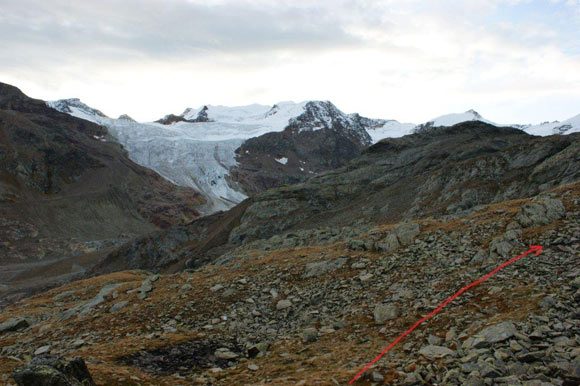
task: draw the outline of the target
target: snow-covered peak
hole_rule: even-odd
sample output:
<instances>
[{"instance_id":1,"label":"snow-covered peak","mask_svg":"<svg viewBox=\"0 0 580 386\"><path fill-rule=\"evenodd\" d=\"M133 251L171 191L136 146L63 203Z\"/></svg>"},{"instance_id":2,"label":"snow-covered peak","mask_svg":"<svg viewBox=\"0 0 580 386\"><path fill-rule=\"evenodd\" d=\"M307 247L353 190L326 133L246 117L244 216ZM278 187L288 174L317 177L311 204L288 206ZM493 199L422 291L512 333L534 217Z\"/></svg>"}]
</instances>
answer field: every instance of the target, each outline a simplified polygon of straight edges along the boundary
<instances>
[{"instance_id":1,"label":"snow-covered peak","mask_svg":"<svg viewBox=\"0 0 580 386\"><path fill-rule=\"evenodd\" d=\"M483 118L479 113L472 109L462 113L454 113L440 116L429 121L423 124L416 126L413 130L413 132L419 132L428 129L432 127L447 126L452 126L463 122L470 121L479 121L487 123L493 125L498 125L488 120Z\"/></svg>"},{"instance_id":2,"label":"snow-covered peak","mask_svg":"<svg viewBox=\"0 0 580 386\"><path fill-rule=\"evenodd\" d=\"M96 123L101 124L105 121L110 119L104 114L100 111L96 109L90 107L81 101L77 98L71 98L69 99L65 99L53 101L46 102L48 106L54 109L64 113Z\"/></svg>"},{"instance_id":3,"label":"snow-covered peak","mask_svg":"<svg viewBox=\"0 0 580 386\"><path fill-rule=\"evenodd\" d=\"M540 124L536 125L531 125L525 128L525 131L533 135L537 135L544 136L558 134L569 134L573 133L580 132L580 114L561 122L557 121L549 122L544 122Z\"/></svg>"},{"instance_id":4,"label":"snow-covered peak","mask_svg":"<svg viewBox=\"0 0 580 386\"><path fill-rule=\"evenodd\" d=\"M289 128L301 130L315 130L324 129L341 130L345 132L350 136L354 136L362 145L370 145L372 142L371 138L366 130L366 127L373 127L380 126L381 122L362 117L357 114L345 114L329 101L311 101L304 104L304 113L289 120Z\"/></svg>"}]
</instances>

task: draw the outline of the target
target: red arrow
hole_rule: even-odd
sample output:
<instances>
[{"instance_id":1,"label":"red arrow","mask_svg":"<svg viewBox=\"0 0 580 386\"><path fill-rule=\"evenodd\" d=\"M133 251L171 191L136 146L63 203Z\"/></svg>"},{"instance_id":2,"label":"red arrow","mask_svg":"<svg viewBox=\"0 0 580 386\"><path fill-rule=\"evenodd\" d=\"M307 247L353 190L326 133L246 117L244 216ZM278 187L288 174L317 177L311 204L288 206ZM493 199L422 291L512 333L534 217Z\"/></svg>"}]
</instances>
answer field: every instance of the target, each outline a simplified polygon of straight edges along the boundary
<instances>
[{"instance_id":1,"label":"red arrow","mask_svg":"<svg viewBox=\"0 0 580 386\"><path fill-rule=\"evenodd\" d=\"M486 275L464 287L458 291L438 306L437 308L417 322L410 328L399 336L376 357L370 362L355 376L349 381L349 385L353 383L367 370L380 359L393 347L402 339L409 334L424 322L437 314L449 303L469 289L485 281L507 266L532 253L536 256L542 252L543 247L538 245L532 245L529 250L524 253L505 262Z\"/></svg>"}]
</instances>

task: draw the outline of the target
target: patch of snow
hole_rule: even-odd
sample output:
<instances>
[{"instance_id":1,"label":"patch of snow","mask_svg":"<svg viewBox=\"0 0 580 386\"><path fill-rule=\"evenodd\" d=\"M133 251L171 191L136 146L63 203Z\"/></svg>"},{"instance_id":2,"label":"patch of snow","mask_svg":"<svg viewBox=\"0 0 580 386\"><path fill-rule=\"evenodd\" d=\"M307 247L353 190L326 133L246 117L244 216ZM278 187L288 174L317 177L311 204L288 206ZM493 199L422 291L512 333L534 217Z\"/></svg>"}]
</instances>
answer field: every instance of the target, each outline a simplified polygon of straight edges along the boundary
<instances>
[{"instance_id":1,"label":"patch of snow","mask_svg":"<svg viewBox=\"0 0 580 386\"><path fill-rule=\"evenodd\" d=\"M211 138L211 140L239 138L247 139L252 137L256 137L271 132L279 132L284 130L288 126L290 119L300 115L305 111L305 107L308 102L295 103L293 102L281 102L273 106L269 106L256 104L245 106L232 107L207 105L195 109L189 108L181 115L186 119L190 120L195 119L201 110L207 106L207 116L212 122L203 122L199 123L181 122L177 123L176 126L187 128L204 134L204 138Z\"/></svg>"},{"instance_id":2,"label":"patch of snow","mask_svg":"<svg viewBox=\"0 0 580 386\"><path fill-rule=\"evenodd\" d=\"M382 126L378 126L373 128L367 128L367 131L371 138L373 144L385 138L395 138L404 136L412 133L412 130L417 126L412 123L401 123L395 120L387 120Z\"/></svg>"},{"instance_id":3,"label":"patch of snow","mask_svg":"<svg viewBox=\"0 0 580 386\"><path fill-rule=\"evenodd\" d=\"M288 158L284 157L280 157L282 158L275 158L275 161L283 165L286 165L288 161Z\"/></svg>"}]
</instances>

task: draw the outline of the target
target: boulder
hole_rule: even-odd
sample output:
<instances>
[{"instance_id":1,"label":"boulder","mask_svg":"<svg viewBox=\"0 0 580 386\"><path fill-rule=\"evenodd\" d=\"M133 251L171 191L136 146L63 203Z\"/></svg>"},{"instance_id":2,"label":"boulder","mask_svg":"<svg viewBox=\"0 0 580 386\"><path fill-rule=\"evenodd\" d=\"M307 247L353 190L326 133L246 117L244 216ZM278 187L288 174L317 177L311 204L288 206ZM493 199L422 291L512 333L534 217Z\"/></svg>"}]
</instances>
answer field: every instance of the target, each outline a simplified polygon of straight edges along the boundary
<instances>
[{"instance_id":1,"label":"boulder","mask_svg":"<svg viewBox=\"0 0 580 386\"><path fill-rule=\"evenodd\" d=\"M318 337L318 332L315 328L311 327L304 329L304 330L301 335L303 342L308 343L316 341Z\"/></svg>"},{"instance_id":2,"label":"boulder","mask_svg":"<svg viewBox=\"0 0 580 386\"><path fill-rule=\"evenodd\" d=\"M375 244L375 249L379 252L388 253L386 252L391 252L397 249L400 245L397 236L393 233L389 233L386 237L380 240L376 243Z\"/></svg>"},{"instance_id":3,"label":"boulder","mask_svg":"<svg viewBox=\"0 0 580 386\"><path fill-rule=\"evenodd\" d=\"M561 200L545 198L539 198L535 200L524 204L520 213L516 216L516 220L524 227L539 226L548 224L563 217L565 213L565 208Z\"/></svg>"},{"instance_id":4,"label":"boulder","mask_svg":"<svg viewBox=\"0 0 580 386\"><path fill-rule=\"evenodd\" d=\"M277 310L282 310L288 308L292 306L292 302L290 300L286 299L282 299L277 302L276 307Z\"/></svg>"},{"instance_id":5,"label":"boulder","mask_svg":"<svg viewBox=\"0 0 580 386\"><path fill-rule=\"evenodd\" d=\"M374 318L376 323L381 324L388 320L392 320L399 317L399 312L398 308L394 305L390 304L385 304L381 303L376 306L374 310Z\"/></svg>"},{"instance_id":6,"label":"boulder","mask_svg":"<svg viewBox=\"0 0 580 386\"><path fill-rule=\"evenodd\" d=\"M62 357L54 356L40 356L32 359L29 363L13 372L13 377L18 386L96 386L83 359L79 357L69 360Z\"/></svg>"},{"instance_id":7,"label":"boulder","mask_svg":"<svg viewBox=\"0 0 580 386\"><path fill-rule=\"evenodd\" d=\"M486 328L482 330L477 334L477 338L481 339L487 343L490 344L501 342L506 340L514 336L517 332L515 327L513 323L507 321Z\"/></svg>"},{"instance_id":8,"label":"boulder","mask_svg":"<svg viewBox=\"0 0 580 386\"><path fill-rule=\"evenodd\" d=\"M397 237L400 244L405 245L410 244L416 236L420 234L420 229L419 224L415 223L402 223L395 228L394 231Z\"/></svg>"},{"instance_id":9,"label":"boulder","mask_svg":"<svg viewBox=\"0 0 580 386\"><path fill-rule=\"evenodd\" d=\"M448 356L456 356L456 352L448 348L443 346L432 345L428 345L422 347L419 351L419 353L429 359L437 359L442 358Z\"/></svg>"},{"instance_id":10,"label":"boulder","mask_svg":"<svg viewBox=\"0 0 580 386\"><path fill-rule=\"evenodd\" d=\"M30 324L25 318L19 317L15 317L7 320L1 323L0 324L0 333L15 331L21 330L26 328L30 326Z\"/></svg>"},{"instance_id":11,"label":"boulder","mask_svg":"<svg viewBox=\"0 0 580 386\"><path fill-rule=\"evenodd\" d=\"M302 277L307 278L320 276L324 274L341 268L347 263L348 259L346 258L337 258L339 259L319 261L306 264L304 276Z\"/></svg>"}]
</instances>

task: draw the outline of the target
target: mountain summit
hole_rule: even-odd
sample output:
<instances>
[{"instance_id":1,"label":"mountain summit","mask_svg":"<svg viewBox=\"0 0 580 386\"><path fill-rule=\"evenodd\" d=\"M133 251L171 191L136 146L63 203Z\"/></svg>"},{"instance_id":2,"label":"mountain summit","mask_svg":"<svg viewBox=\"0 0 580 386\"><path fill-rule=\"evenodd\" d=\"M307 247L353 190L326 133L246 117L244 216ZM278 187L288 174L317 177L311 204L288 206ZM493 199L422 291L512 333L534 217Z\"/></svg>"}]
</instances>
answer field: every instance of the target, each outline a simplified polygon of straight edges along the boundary
<instances>
[{"instance_id":1,"label":"mountain summit","mask_svg":"<svg viewBox=\"0 0 580 386\"><path fill-rule=\"evenodd\" d=\"M428 121L428 122L418 125L413 129L413 132L420 132L427 129L434 127L446 126L447 127L455 125L463 122L472 121L478 121L483 122L497 126L498 125L488 120L483 118L479 113L472 109L471 109L463 113L456 113L443 115Z\"/></svg>"}]
</instances>

